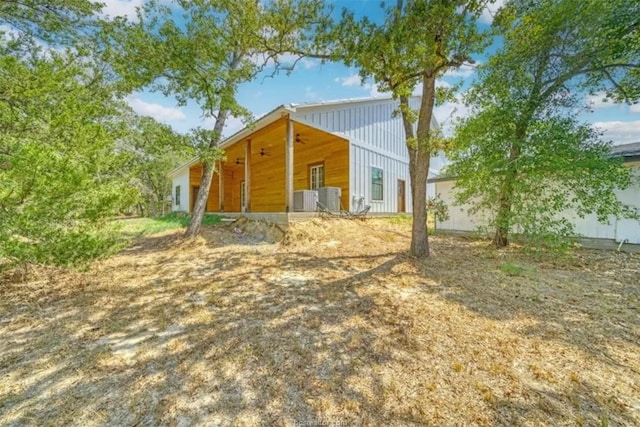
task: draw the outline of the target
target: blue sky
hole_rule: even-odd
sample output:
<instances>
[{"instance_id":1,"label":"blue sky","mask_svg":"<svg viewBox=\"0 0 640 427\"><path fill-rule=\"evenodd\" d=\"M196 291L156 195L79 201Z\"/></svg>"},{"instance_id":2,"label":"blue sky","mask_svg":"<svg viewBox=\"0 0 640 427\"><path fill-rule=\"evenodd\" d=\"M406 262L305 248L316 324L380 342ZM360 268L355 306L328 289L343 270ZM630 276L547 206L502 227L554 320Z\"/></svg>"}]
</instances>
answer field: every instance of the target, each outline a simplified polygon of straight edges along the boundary
<instances>
[{"instance_id":1,"label":"blue sky","mask_svg":"<svg viewBox=\"0 0 640 427\"><path fill-rule=\"evenodd\" d=\"M270 78L259 78L242 86L238 94L240 102L257 117L282 104L330 101L336 99L389 96L379 92L373 82L361 82L356 69L349 68L341 64L331 63L323 64L318 60L303 59L290 75L283 74ZM615 104L603 101L604 97L600 94L585 97L585 103L590 104L593 112L583 115L583 119L605 132L604 138L612 140L616 144L640 141L640 104L633 105ZM164 97L161 93L140 92L129 95L128 102L138 114L149 115L159 121L170 125L179 132L185 132L196 126L213 127L212 120L204 120L198 106L192 103L179 108L175 99ZM102 0L106 5L104 12L112 16L120 15L135 16L135 8L145 0ZM360 15L379 14L379 0L337 0L333 2L339 8L346 5ZM453 118L467 115L467 109L461 103L448 103L436 108L436 117L447 129ZM439 85L451 85L463 80L465 88L475 75L474 67L467 66L449 73L442 78ZM226 125L225 134L229 135L242 127L241 119L231 118ZM490 25L492 18L492 10L486 10L482 17L480 25ZM503 0L498 0L493 9L502 4ZM477 60L482 63L483 57L478 55Z\"/></svg>"}]
</instances>

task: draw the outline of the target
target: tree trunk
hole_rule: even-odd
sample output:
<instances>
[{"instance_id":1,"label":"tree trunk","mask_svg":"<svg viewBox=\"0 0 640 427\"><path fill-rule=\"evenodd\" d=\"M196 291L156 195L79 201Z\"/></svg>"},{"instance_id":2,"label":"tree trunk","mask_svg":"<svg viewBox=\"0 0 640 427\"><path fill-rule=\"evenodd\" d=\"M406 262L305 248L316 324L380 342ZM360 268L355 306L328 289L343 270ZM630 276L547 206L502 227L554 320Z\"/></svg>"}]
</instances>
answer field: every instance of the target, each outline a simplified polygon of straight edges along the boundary
<instances>
[{"instance_id":1,"label":"tree trunk","mask_svg":"<svg viewBox=\"0 0 640 427\"><path fill-rule=\"evenodd\" d=\"M215 160L208 160L203 162L203 170L198 193L196 199L188 228L184 237L191 238L195 238L199 233L201 225L205 212L213 176L215 169ZM229 110L221 108L217 115L213 133L213 137L209 145L210 149L216 147L219 143L226 119Z\"/></svg>"},{"instance_id":2,"label":"tree trunk","mask_svg":"<svg viewBox=\"0 0 640 427\"><path fill-rule=\"evenodd\" d=\"M509 243L508 238L508 234L510 226L511 203L511 199L513 191L513 185L511 181L505 178L505 180L501 194L496 219L496 228L493 240L494 245L498 248L506 247Z\"/></svg>"},{"instance_id":3,"label":"tree trunk","mask_svg":"<svg viewBox=\"0 0 640 427\"><path fill-rule=\"evenodd\" d=\"M186 233L186 237L191 238L195 238L199 233L202 220L205 212L209 193L215 167L215 161L207 161L203 163L203 170L199 189L194 206L189 226Z\"/></svg>"},{"instance_id":4,"label":"tree trunk","mask_svg":"<svg viewBox=\"0 0 640 427\"><path fill-rule=\"evenodd\" d=\"M412 232L410 250L411 255L417 257L429 257L429 251L426 204L426 191L427 179L430 162L430 155L421 150L413 150L409 149L410 163L409 163L411 183L411 189L413 208L413 213Z\"/></svg>"},{"instance_id":5,"label":"tree trunk","mask_svg":"<svg viewBox=\"0 0 640 427\"><path fill-rule=\"evenodd\" d=\"M514 185L518 175L517 164L520 154L520 148L515 144L510 147L508 167L504 179L498 204L498 209L496 219L496 229L493 241L494 245L498 248L506 247L509 243L508 236L512 221L511 216L511 211L513 203Z\"/></svg>"},{"instance_id":6,"label":"tree trunk","mask_svg":"<svg viewBox=\"0 0 640 427\"><path fill-rule=\"evenodd\" d=\"M413 211L412 234L410 248L410 255L417 257L424 258L429 256L429 249L427 225L426 197L427 181L430 164L430 126L432 118L435 99L435 76L430 74L423 77L423 87L421 103L418 118L417 130L414 136L413 123L409 117L408 97L400 97L401 111L409 155L409 170L411 181L411 190Z\"/></svg>"}]
</instances>

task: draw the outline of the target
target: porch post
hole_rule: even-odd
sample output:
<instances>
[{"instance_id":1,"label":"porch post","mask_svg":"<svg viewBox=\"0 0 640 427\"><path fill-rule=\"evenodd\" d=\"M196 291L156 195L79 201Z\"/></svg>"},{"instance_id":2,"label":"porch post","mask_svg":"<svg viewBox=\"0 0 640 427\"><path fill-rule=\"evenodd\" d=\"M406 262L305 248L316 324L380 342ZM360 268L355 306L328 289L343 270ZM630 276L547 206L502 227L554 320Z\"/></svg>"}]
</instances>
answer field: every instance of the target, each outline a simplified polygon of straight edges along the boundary
<instances>
[{"instance_id":1,"label":"porch post","mask_svg":"<svg viewBox=\"0 0 640 427\"><path fill-rule=\"evenodd\" d=\"M293 123L289 116L287 120L287 128L285 158L285 171L286 175L285 180L286 208L286 212L290 212L293 211L293 180L294 158L294 132Z\"/></svg>"},{"instance_id":2,"label":"porch post","mask_svg":"<svg viewBox=\"0 0 640 427\"><path fill-rule=\"evenodd\" d=\"M219 164L219 169L218 173L219 177L219 212L224 212L224 172L223 163L220 159Z\"/></svg>"},{"instance_id":3,"label":"porch post","mask_svg":"<svg viewBox=\"0 0 640 427\"><path fill-rule=\"evenodd\" d=\"M250 206L251 184L251 139L247 139L245 147L245 165L244 170L245 192L245 212L251 212Z\"/></svg>"}]
</instances>

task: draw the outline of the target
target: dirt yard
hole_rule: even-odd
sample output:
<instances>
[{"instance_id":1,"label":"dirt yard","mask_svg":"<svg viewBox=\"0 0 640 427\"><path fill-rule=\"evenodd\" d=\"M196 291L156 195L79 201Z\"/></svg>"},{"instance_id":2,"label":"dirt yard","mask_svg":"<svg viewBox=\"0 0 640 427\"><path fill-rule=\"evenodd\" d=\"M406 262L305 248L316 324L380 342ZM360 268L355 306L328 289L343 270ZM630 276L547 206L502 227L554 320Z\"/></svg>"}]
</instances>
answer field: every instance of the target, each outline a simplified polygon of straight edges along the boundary
<instances>
[{"instance_id":1,"label":"dirt yard","mask_svg":"<svg viewBox=\"0 0 640 427\"><path fill-rule=\"evenodd\" d=\"M208 227L198 241L184 244L178 230L144 238L113 258L95 263L88 272L62 272L51 269L34 269L8 277L0 285L0 425L271 425L398 426L417 425L576 426L640 426L640 255L594 251L576 251L572 256L534 259L518 248L497 252L485 242L449 237L432 237L432 258L418 261L406 256L410 229L407 222L377 219L364 221L316 220L292 226L282 243L265 243L279 232L245 224Z\"/></svg>"}]
</instances>

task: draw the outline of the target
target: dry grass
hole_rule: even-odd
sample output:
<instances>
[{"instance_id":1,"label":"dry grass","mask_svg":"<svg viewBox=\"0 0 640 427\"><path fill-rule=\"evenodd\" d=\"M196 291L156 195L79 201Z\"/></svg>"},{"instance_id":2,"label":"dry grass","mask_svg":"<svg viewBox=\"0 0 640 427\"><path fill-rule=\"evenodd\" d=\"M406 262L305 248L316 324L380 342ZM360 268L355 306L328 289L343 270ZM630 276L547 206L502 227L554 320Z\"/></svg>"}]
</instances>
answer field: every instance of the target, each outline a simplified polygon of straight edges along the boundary
<instances>
[{"instance_id":1,"label":"dry grass","mask_svg":"<svg viewBox=\"0 0 640 427\"><path fill-rule=\"evenodd\" d=\"M283 244L263 244L226 226L208 228L197 242L184 243L176 231L147 237L111 259L96 263L87 274L36 269L23 280L7 278L0 285L0 425L107 425L300 425L308 421L340 425L604 425L640 425L640 256L596 251L577 251L572 257L534 262L517 249L497 252L482 242L449 237L432 237L432 258L422 261L406 257L409 224L383 221L310 221L291 228Z\"/></svg>"}]
</instances>

